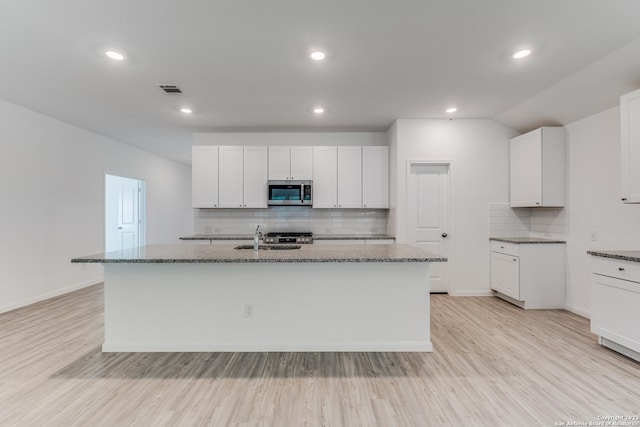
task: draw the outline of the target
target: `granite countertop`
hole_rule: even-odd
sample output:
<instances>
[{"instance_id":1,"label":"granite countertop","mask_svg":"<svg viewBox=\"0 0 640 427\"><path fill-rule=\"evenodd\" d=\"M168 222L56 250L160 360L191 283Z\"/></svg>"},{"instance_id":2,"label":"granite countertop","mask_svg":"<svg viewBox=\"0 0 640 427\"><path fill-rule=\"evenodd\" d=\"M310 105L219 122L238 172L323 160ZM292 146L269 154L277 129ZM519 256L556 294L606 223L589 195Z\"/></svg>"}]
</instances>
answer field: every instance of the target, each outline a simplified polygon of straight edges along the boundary
<instances>
[{"instance_id":1,"label":"granite countertop","mask_svg":"<svg viewBox=\"0 0 640 427\"><path fill-rule=\"evenodd\" d=\"M612 251L587 251L587 254L600 257L616 259L620 260L636 262L640 262L640 251L636 250L616 250Z\"/></svg>"},{"instance_id":2,"label":"granite countertop","mask_svg":"<svg viewBox=\"0 0 640 427\"><path fill-rule=\"evenodd\" d=\"M517 244L564 244L567 242L563 240L550 239L544 238L519 237L490 237L489 240Z\"/></svg>"},{"instance_id":3,"label":"granite countertop","mask_svg":"<svg viewBox=\"0 0 640 427\"><path fill-rule=\"evenodd\" d=\"M248 263L335 262L447 262L446 258L425 250L402 244L385 245L301 245L301 249L289 250L261 250L256 253L251 249L236 250L234 244L226 245L149 245L122 251L116 251L71 259L71 263Z\"/></svg>"},{"instance_id":4,"label":"granite countertop","mask_svg":"<svg viewBox=\"0 0 640 427\"><path fill-rule=\"evenodd\" d=\"M313 240L371 240L396 239L392 236L383 234L365 235L341 234L313 234ZM254 235L215 234L195 234L193 235L180 237L180 240L252 240Z\"/></svg>"}]
</instances>

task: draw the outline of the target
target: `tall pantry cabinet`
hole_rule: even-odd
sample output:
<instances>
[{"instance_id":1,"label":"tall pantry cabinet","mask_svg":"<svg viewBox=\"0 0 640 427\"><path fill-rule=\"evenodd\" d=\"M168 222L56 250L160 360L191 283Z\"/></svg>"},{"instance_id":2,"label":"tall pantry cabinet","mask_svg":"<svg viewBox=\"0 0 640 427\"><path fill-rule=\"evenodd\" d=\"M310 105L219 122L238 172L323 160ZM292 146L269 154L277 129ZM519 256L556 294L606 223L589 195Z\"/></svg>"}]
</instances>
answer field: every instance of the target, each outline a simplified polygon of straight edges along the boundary
<instances>
[{"instance_id":1,"label":"tall pantry cabinet","mask_svg":"<svg viewBox=\"0 0 640 427\"><path fill-rule=\"evenodd\" d=\"M621 143L622 201L625 203L640 203L640 90L638 90L622 96L620 100L621 124Z\"/></svg>"}]
</instances>

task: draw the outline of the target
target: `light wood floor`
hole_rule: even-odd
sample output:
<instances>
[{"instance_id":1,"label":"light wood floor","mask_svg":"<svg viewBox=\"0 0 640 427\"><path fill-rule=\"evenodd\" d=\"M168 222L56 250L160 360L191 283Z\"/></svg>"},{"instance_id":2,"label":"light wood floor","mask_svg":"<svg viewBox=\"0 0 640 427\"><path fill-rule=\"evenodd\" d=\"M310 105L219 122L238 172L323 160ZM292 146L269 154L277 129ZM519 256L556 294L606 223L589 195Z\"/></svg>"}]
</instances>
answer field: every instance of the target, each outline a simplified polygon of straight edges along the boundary
<instances>
[{"instance_id":1,"label":"light wood floor","mask_svg":"<svg viewBox=\"0 0 640 427\"><path fill-rule=\"evenodd\" d=\"M432 296L432 329L433 353L129 353L101 354L103 287L99 285L0 315L0 426L95 426L146 425L159 426L229 425L302 426L554 426L556 421L597 421L599 416L624 415L640 413L640 364L597 345L596 338L589 331L588 320L561 310L524 311L496 298Z\"/></svg>"}]
</instances>

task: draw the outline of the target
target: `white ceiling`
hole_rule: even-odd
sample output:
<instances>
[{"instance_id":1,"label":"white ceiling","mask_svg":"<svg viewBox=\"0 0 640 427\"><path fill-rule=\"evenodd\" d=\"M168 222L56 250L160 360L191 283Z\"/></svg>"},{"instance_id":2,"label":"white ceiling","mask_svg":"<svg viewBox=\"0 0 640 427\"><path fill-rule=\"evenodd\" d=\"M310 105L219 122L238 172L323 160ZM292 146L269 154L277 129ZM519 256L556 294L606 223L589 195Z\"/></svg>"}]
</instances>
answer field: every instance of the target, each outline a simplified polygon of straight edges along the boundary
<instances>
[{"instance_id":1,"label":"white ceiling","mask_svg":"<svg viewBox=\"0 0 640 427\"><path fill-rule=\"evenodd\" d=\"M54 0L2 0L0 7L0 98L121 141L188 164L193 131L384 131L397 118L446 118L445 107L458 106L457 118L493 118L522 132L543 124L563 124L615 105L620 94L640 86L640 1L632 0L243 0ZM326 50L329 59L317 65L306 58L311 48ZM118 64L103 55L106 48L122 50L128 59ZM154 85L160 83L178 84L183 95L166 95ZM520 47L531 47L534 52L527 60L515 61L509 56ZM322 104L327 112L321 117L313 116L312 107ZM195 113L188 117L178 111L181 105L191 105Z\"/></svg>"}]
</instances>

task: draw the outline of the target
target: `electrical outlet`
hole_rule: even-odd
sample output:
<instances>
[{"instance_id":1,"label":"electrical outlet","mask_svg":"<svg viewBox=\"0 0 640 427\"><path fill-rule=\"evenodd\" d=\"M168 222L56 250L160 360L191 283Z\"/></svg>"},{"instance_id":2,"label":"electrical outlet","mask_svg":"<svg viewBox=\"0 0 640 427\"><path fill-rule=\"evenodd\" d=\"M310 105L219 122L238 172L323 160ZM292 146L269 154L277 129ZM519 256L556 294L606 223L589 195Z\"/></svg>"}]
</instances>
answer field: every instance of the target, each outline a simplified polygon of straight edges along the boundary
<instances>
[{"instance_id":1,"label":"electrical outlet","mask_svg":"<svg viewBox=\"0 0 640 427\"><path fill-rule=\"evenodd\" d=\"M254 309L253 304L245 304L244 307L244 317L247 318L253 318L254 313Z\"/></svg>"},{"instance_id":2,"label":"electrical outlet","mask_svg":"<svg viewBox=\"0 0 640 427\"><path fill-rule=\"evenodd\" d=\"M596 242L594 241L598 241L598 231L591 231L590 236L590 240Z\"/></svg>"}]
</instances>

